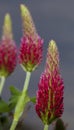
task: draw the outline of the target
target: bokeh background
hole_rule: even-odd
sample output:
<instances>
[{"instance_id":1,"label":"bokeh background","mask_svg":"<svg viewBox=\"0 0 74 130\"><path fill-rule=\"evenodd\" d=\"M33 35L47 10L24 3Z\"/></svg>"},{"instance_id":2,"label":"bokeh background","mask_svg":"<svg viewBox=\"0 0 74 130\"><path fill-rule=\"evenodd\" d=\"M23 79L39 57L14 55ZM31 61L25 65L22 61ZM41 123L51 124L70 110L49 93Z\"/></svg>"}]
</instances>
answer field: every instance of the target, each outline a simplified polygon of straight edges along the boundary
<instances>
[{"instance_id":1,"label":"bokeh background","mask_svg":"<svg viewBox=\"0 0 74 130\"><path fill-rule=\"evenodd\" d=\"M38 84L40 76L44 68L48 43L51 39L55 40L57 43L58 48L60 53L60 63L61 73L64 80L65 89L64 92L64 112L62 118L66 124L67 123L68 123L68 127L67 130L73 130L74 128L74 0L0 0L0 37L1 39L2 32L2 28L5 14L9 12L11 16L13 28L14 38L18 47L20 46L20 41L22 34L22 27L21 20L20 11L19 7L21 3L26 4L31 12L32 16L36 26L37 30L40 35L44 40L44 45L43 60L41 64L36 71L32 73L31 79L29 87L29 95L31 96L35 96L36 91L38 88ZM19 65L18 64L14 72L11 76L7 78L4 89L2 95L5 100L8 100L10 95L9 90L9 86L12 85L13 85L22 90L25 77L25 73ZM43 125L41 121L36 114L34 108L33 104L29 104L31 105L31 107L25 119L25 125L28 125L28 129L27 130L31 129L38 130L43 130ZM50 129L53 127L51 124Z\"/></svg>"}]
</instances>

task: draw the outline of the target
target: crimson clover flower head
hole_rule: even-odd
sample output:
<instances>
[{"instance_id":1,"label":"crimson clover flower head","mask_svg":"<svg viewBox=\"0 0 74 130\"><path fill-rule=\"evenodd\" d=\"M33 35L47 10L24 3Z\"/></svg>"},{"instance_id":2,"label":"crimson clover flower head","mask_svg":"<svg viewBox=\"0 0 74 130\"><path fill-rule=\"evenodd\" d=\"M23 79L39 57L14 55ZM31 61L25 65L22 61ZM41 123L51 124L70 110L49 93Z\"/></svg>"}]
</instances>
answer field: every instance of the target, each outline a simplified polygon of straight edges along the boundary
<instances>
[{"instance_id":1,"label":"crimson clover flower head","mask_svg":"<svg viewBox=\"0 0 74 130\"><path fill-rule=\"evenodd\" d=\"M43 42L43 41L37 33L36 30L35 26L29 11L27 7L25 5L21 5L21 15L22 19L23 31L23 37L21 38L21 42L19 55L19 59L20 63L24 69L25 71L29 71L30 72L34 70L35 70L35 69L41 62L42 58Z\"/></svg>"},{"instance_id":2,"label":"crimson clover flower head","mask_svg":"<svg viewBox=\"0 0 74 130\"><path fill-rule=\"evenodd\" d=\"M52 57L52 60L49 59L51 62L48 61L48 57L47 58L46 63L47 65L48 63L48 67L46 64L44 72L44 74L43 72L40 78L40 82L39 80L37 95L36 104L35 108L38 115L40 117L44 124L48 124L52 123L52 120L53 122L56 118L61 117L61 116L63 112L64 107L63 106L63 96L64 84L60 74L59 70L57 71L58 64L57 66L56 64L58 63L58 59L57 62L57 63L52 61L53 59ZM50 41L50 45L48 49L47 55L48 56L49 56L48 53L49 53L53 56L53 52L54 53L56 52L55 50L56 48L54 50L54 52L53 50L51 54L51 52L50 53L49 50L51 51L52 46L51 42ZM54 69L51 67L52 65L54 68ZM54 55L55 59L57 59L56 57L55 57ZM56 44L55 44L55 48L56 47ZM57 54L56 56L58 56ZM53 62L53 66L52 64ZM53 42L54 44L54 41Z\"/></svg>"},{"instance_id":3,"label":"crimson clover flower head","mask_svg":"<svg viewBox=\"0 0 74 130\"><path fill-rule=\"evenodd\" d=\"M17 49L14 41L12 37L12 32L11 23L11 19L9 14L6 14L5 17L3 29L3 33L1 42L0 43L0 76L2 76L6 77L11 74L14 70L16 66L17 60Z\"/></svg>"}]
</instances>

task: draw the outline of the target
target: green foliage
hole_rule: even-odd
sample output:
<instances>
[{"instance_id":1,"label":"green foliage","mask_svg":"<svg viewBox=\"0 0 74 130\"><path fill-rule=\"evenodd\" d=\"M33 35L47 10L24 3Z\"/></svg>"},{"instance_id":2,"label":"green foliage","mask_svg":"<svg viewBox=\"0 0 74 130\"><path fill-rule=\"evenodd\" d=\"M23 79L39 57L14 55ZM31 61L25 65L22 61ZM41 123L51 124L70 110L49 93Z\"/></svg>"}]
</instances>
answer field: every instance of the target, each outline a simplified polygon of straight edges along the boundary
<instances>
[{"instance_id":1,"label":"green foliage","mask_svg":"<svg viewBox=\"0 0 74 130\"><path fill-rule=\"evenodd\" d=\"M0 99L0 113L4 113L9 111L9 107L7 103L1 98Z\"/></svg>"},{"instance_id":2,"label":"green foliage","mask_svg":"<svg viewBox=\"0 0 74 130\"><path fill-rule=\"evenodd\" d=\"M10 110L13 110L15 107L17 102L21 95L21 91L16 88L13 86L11 86L10 89L11 96L9 100L9 106Z\"/></svg>"},{"instance_id":3,"label":"green foliage","mask_svg":"<svg viewBox=\"0 0 74 130\"><path fill-rule=\"evenodd\" d=\"M30 101L35 104L36 102L36 97L32 97L31 99L30 97Z\"/></svg>"},{"instance_id":4,"label":"green foliage","mask_svg":"<svg viewBox=\"0 0 74 130\"><path fill-rule=\"evenodd\" d=\"M1 114L0 117L0 122L3 126L5 123L8 123L8 120L6 115Z\"/></svg>"},{"instance_id":5,"label":"green foliage","mask_svg":"<svg viewBox=\"0 0 74 130\"><path fill-rule=\"evenodd\" d=\"M21 92L13 86L11 86L10 89L11 96L8 103L6 103L1 97L0 100L0 113L4 113L9 112L13 110L18 100L21 95Z\"/></svg>"},{"instance_id":6,"label":"green foliage","mask_svg":"<svg viewBox=\"0 0 74 130\"><path fill-rule=\"evenodd\" d=\"M63 123L62 119L59 118L56 122L54 130L66 130L66 128L64 122Z\"/></svg>"}]
</instances>

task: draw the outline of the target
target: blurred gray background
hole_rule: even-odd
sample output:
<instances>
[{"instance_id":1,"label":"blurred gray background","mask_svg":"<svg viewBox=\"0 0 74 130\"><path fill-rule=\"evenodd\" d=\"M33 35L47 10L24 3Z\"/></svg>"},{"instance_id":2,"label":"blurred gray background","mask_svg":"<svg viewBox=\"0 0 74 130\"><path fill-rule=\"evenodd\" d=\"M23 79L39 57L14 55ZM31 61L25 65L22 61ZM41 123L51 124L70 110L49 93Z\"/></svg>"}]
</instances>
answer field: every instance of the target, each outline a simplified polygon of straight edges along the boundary
<instances>
[{"instance_id":1,"label":"blurred gray background","mask_svg":"<svg viewBox=\"0 0 74 130\"><path fill-rule=\"evenodd\" d=\"M67 130L73 130L74 128L74 57L73 59L74 55L74 0L0 0L0 37L1 39L2 31L2 27L4 19L5 14L9 12L11 16L13 25L13 28L14 38L18 47L19 47L22 34L22 27L21 20L20 11L19 7L21 3L26 4L31 12L32 16L36 26L37 30L39 34L44 40L44 45L43 60L42 62L36 71L32 73L31 79L29 87L29 95L31 96L35 96L36 91L38 88L38 84L40 76L44 68L48 43L51 39L54 39L57 43L58 49L59 47L60 57L60 63L61 73L64 80L65 89L64 92L64 112L62 118L66 124L67 123L68 123L68 127ZM4 89L2 95L5 100L8 100L10 95L8 86L13 85L22 90L25 77L25 73L19 65L18 64L14 72L11 76L7 78ZM43 130L43 125L41 121L36 114L34 108L33 104L31 104L32 106L25 119L24 123L30 127L30 129L31 130ZM51 125L49 129L50 129L54 126ZM28 130L29 130L29 128L27 129Z\"/></svg>"}]
</instances>

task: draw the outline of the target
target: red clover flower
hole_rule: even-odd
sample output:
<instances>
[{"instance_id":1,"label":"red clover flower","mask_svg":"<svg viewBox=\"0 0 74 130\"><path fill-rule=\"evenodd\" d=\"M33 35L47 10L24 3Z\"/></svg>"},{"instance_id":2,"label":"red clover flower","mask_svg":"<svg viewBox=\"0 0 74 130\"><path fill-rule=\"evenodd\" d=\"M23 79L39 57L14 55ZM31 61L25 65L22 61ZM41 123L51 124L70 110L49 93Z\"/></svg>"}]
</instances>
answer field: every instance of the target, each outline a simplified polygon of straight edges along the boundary
<instances>
[{"instance_id":1,"label":"red clover flower","mask_svg":"<svg viewBox=\"0 0 74 130\"><path fill-rule=\"evenodd\" d=\"M6 14L4 22L3 31L2 39L0 43L1 43L0 46L0 78L2 76L6 77L11 74L14 70L16 66L17 60L17 51L15 43L12 37L12 31L11 22L10 15L8 14Z\"/></svg>"},{"instance_id":2,"label":"red clover flower","mask_svg":"<svg viewBox=\"0 0 74 130\"><path fill-rule=\"evenodd\" d=\"M43 41L38 34L37 35L36 29L33 22L32 18L28 9L25 5L21 5L21 13L23 28L23 36L21 40L20 51L19 57L20 61L20 63L24 69L25 70L30 72L34 70L35 70L35 69L40 63L42 59L42 55Z\"/></svg>"}]
</instances>

